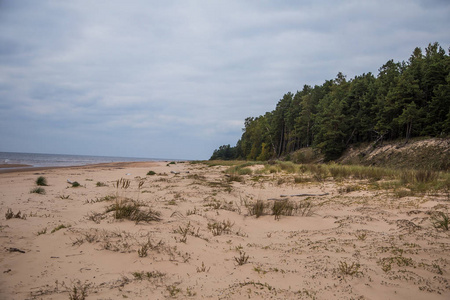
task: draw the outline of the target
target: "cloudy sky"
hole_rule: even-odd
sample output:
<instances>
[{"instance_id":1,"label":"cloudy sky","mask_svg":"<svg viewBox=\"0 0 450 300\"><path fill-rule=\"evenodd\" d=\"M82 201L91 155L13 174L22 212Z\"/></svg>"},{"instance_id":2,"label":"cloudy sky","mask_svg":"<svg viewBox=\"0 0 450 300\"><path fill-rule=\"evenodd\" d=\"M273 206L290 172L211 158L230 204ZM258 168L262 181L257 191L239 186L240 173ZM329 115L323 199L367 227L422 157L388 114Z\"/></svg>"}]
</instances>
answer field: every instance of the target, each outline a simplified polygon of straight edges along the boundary
<instances>
[{"instance_id":1,"label":"cloudy sky","mask_svg":"<svg viewBox=\"0 0 450 300\"><path fill-rule=\"evenodd\" d=\"M390 59L397 61L407 60L415 47L425 48L430 42L439 42L446 52L450 45L450 1L425 0L351 1L326 0L306 1L225 0L221 1L79 0L69 1L47 0L0 0L0 151L76 154L155 158L208 159L215 148L223 144L234 145L241 135L244 119L271 111L286 92L301 90L304 84L320 84L342 72L349 78L368 72L378 73L377 69Z\"/></svg>"}]
</instances>

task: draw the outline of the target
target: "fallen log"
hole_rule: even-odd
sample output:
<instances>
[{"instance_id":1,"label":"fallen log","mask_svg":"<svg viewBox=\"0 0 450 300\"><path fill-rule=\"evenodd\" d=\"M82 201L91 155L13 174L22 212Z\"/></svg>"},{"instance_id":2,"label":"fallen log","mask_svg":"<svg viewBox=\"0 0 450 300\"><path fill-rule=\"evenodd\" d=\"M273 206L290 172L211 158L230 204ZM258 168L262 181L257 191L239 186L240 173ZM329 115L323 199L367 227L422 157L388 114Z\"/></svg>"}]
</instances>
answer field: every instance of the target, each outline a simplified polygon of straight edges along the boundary
<instances>
[{"instance_id":1,"label":"fallen log","mask_svg":"<svg viewBox=\"0 0 450 300\"><path fill-rule=\"evenodd\" d=\"M302 194L286 195L281 195L279 196L283 198L290 197L300 197L317 196L325 196L330 194L328 193L324 193L320 194Z\"/></svg>"}]
</instances>

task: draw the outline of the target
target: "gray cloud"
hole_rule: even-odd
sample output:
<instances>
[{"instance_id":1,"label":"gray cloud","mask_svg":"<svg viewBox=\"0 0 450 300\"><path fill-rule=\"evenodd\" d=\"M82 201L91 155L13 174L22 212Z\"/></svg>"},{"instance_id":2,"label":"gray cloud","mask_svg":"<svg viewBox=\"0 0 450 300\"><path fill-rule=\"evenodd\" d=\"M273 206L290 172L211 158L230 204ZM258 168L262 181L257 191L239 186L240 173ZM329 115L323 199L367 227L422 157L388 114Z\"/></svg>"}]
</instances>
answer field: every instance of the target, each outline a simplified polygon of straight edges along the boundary
<instances>
[{"instance_id":1,"label":"gray cloud","mask_svg":"<svg viewBox=\"0 0 450 300\"><path fill-rule=\"evenodd\" d=\"M327 79L332 79L340 71L351 77L367 72L377 73L377 69L389 59L406 60L416 46L425 48L429 42L439 41L446 50L450 41L448 33L450 6L444 1L165 1L0 1L0 150L14 151L205 159L221 144L237 142L245 117L259 115L271 110L284 93L301 89L304 84L321 84Z\"/></svg>"}]
</instances>

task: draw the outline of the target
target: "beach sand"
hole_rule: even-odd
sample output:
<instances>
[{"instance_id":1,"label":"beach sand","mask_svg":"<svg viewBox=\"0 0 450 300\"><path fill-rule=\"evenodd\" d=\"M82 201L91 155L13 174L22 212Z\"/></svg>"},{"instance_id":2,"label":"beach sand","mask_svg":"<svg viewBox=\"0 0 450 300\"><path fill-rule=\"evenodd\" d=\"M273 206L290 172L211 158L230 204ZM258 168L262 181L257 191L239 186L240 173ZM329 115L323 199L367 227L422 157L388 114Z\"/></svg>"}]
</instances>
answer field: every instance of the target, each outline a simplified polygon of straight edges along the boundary
<instances>
[{"instance_id":1,"label":"beach sand","mask_svg":"<svg viewBox=\"0 0 450 300\"><path fill-rule=\"evenodd\" d=\"M0 173L1 212L0 217L0 299L67 299L87 293L86 299L398 299L450 299L450 234L432 227L430 217L435 210L447 211L450 203L444 194L397 198L387 191L364 188L355 190L342 188L358 184L354 182L338 182L328 179L322 182L294 183L294 175L281 173L242 176L243 182L229 181L222 166L209 167L203 164L155 162L116 163L66 168L40 168ZM302 208L291 216L281 216L277 221L271 214L256 218L247 208L258 200L271 204L282 195L312 194L317 196L294 196L288 198ZM115 212L106 213L106 208L132 201L124 199L132 199L141 205L140 210L160 212L161 221L141 222L114 219ZM35 180L40 176L46 177L45 194L30 193L36 186ZM67 181L80 183L81 187L74 187ZM8 212L13 214L13 218L6 219ZM156 175L146 175L151 169Z\"/></svg>"}]
</instances>

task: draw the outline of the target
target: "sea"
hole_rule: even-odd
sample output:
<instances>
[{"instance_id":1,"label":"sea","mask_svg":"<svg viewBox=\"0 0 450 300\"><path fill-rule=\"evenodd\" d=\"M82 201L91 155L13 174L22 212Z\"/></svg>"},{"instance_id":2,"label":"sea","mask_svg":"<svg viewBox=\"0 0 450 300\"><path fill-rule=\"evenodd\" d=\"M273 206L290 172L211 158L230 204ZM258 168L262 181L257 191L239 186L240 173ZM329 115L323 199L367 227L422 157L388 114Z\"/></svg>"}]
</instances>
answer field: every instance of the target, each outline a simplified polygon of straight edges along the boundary
<instances>
[{"instance_id":1,"label":"sea","mask_svg":"<svg viewBox=\"0 0 450 300\"><path fill-rule=\"evenodd\" d=\"M0 152L0 164L20 164L29 165L35 167L51 167L74 166L80 166L92 164L116 162L126 162L149 161L167 161L168 159L126 157L96 156L78 155L56 154L30 153Z\"/></svg>"}]
</instances>

